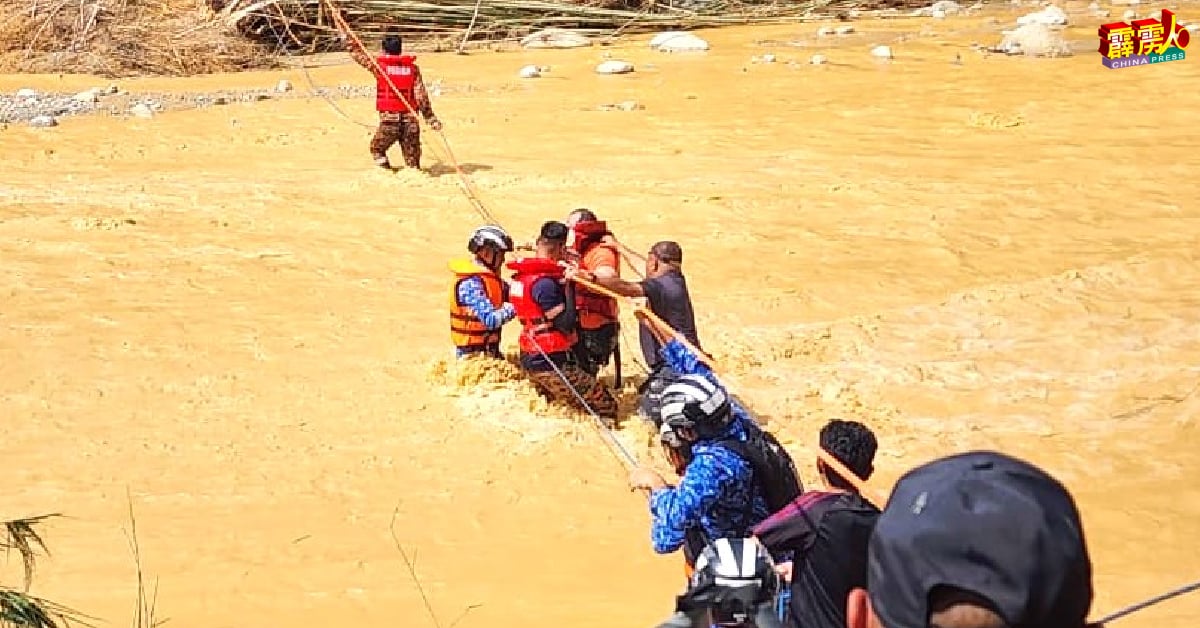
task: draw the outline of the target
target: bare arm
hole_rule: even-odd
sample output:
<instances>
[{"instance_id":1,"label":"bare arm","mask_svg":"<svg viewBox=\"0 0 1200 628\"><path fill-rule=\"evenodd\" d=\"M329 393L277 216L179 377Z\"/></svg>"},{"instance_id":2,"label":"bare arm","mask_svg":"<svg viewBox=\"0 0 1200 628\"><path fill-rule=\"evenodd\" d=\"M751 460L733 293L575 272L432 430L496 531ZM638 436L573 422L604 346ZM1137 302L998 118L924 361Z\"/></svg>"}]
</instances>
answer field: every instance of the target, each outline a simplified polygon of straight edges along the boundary
<instances>
[{"instance_id":1,"label":"bare arm","mask_svg":"<svg viewBox=\"0 0 1200 628\"><path fill-rule=\"evenodd\" d=\"M640 283L629 282L615 276L615 270L611 276L605 276L598 273L594 276L594 283L627 297L642 297L646 296L643 288Z\"/></svg>"}]
</instances>

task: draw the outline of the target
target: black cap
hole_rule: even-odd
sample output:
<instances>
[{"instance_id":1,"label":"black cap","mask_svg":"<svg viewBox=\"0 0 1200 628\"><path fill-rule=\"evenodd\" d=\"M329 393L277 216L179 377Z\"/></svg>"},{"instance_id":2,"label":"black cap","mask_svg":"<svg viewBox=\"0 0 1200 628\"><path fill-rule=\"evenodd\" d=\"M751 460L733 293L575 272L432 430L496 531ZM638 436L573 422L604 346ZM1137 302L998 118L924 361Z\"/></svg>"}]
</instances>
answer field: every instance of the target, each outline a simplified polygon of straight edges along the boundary
<instances>
[{"instance_id":1,"label":"black cap","mask_svg":"<svg viewBox=\"0 0 1200 628\"><path fill-rule=\"evenodd\" d=\"M1084 626L1093 599L1092 568L1075 502L1064 487L1045 472L1025 462L994 452L971 452L938 460L909 471L900 479L876 525L869 547L867 588L874 611L886 628L926 628L929 614L929 594L939 585L961 589L985 598L1010 626L1077 628Z\"/></svg>"},{"instance_id":2,"label":"black cap","mask_svg":"<svg viewBox=\"0 0 1200 628\"><path fill-rule=\"evenodd\" d=\"M547 221L542 226L539 235L542 240L553 242L560 242L565 243L568 237L569 229L564 223L557 221Z\"/></svg>"}]
</instances>

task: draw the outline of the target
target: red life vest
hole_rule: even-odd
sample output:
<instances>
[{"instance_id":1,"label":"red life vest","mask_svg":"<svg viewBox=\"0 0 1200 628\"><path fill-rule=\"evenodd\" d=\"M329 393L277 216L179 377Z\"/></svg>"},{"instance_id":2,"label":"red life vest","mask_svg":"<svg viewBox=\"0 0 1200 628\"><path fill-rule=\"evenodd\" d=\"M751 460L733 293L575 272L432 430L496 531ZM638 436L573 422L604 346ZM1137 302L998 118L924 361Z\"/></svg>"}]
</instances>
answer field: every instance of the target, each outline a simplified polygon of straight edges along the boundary
<instances>
[{"instance_id":1,"label":"red life vest","mask_svg":"<svg viewBox=\"0 0 1200 628\"><path fill-rule=\"evenodd\" d=\"M415 86L418 73L414 56L384 54L375 58L383 73L376 73L377 84L376 107L378 112L405 113L412 111L415 106ZM395 93L398 89L403 99Z\"/></svg>"},{"instance_id":2,"label":"red life vest","mask_svg":"<svg viewBox=\"0 0 1200 628\"><path fill-rule=\"evenodd\" d=\"M577 336L574 332L566 335L557 329L532 298L532 287L541 278L550 278L560 282L565 273L563 267L553 260L545 258L527 258L509 263L505 266L515 271L514 280L509 298L523 327L519 342L519 346L522 353L534 355L559 353L570 350L577 343Z\"/></svg>"},{"instance_id":3,"label":"red life vest","mask_svg":"<svg viewBox=\"0 0 1200 628\"><path fill-rule=\"evenodd\" d=\"M581 328L586 329L595 329L618 320L618 304L616 300L577 285L576 290L576 306L580 316ZM576 224L573 229L575 233L575 248L580 257L580 265L586 270L595 272L595 268L589 252L598 247L603 247L610 250L617 261L614 269L620 277L620 252L614 245L603 242L603 237L613 235L608 230L605 221L584 221Z\"/></svg>"}]
</instances>

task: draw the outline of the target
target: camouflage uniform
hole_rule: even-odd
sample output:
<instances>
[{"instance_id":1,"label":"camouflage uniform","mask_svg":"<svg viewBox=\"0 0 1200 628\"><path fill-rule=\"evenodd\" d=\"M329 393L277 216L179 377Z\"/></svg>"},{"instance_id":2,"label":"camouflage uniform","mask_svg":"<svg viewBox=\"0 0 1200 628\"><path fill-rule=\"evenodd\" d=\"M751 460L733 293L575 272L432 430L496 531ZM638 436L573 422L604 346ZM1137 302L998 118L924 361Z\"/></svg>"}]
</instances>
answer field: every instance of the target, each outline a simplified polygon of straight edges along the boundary
<instances>
[{"instance_id":1,"label":"camouflage uniform","mask_svg":"<svg viewBox=\"0 0 1200 628\"><path fill-rule=\"evenodd\" d=\"M618 403L613 394L605 385L583 370L571 360L564 363L555 363L567 382L553 369L545 370L527 371L528 376L538 391L552 400L567 404L580 410L587 411L581 405L575 393L585 400L590 409L601 417L611 420L615 419L618 413Z\"/></svg>"},{"instance_id":2,"label":"camouflage uniform","mask_svg":"<svg viewBox=\"0 0 1200 628\"><path fill-rule=\"evenodd\" d=\"M386 167L389 163L386 153L393 144L399 143L405 164L409 168L419 168L422 151L420 139L420 123L415 114L403 113L379 112L379 124L370 144L370 151L377 164ZM418 68L413 90L415 102L409 104L416 109L427 122L434 123L438 119L433 111L423 79ZM359 48L351 44L347 49L356 63L375 74L375 58Z\"/></svg>"}]
</instances>

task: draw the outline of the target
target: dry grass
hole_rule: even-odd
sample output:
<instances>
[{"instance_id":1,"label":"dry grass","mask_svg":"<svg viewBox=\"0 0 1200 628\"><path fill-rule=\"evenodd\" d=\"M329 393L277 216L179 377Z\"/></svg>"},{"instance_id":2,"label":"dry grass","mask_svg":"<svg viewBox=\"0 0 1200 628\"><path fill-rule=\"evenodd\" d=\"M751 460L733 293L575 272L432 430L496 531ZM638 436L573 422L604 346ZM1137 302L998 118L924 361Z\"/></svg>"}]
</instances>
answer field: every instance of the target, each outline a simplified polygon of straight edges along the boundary
<instances>
[{"instance_id":1,"label":"dry grass","mask_svg":"<svg viewBox=\"0 0 1200 628\"><path fill-rule=\"evenodd\" d=\"M267 49L228 31L211 10L200 0L166 0L157 4L140 0L8 0L0 4L0 71L88 73L113 77L143 74L168 75L187 75L273 66L275 60Z\"/></svg>"},{"instance_id":2,"label":"dry grass","mask_svg":"<svg viewBox=\"0 0 1200 628\"><path fill-rule=\"evenodd\" d=\"M7 551L16 550L21 556L24 568L25 583L22 590L0 586L0 627L10 628L60 628L74 624L92 626L84 620L92 618L57 603L28 594L34 571L37 547L48 555L48 551L41 535L35 528L44 521L61 515L50 514L33 517L3 521L5 536L0 545Z\"/></svg>"},{"instance_id":3,"label":"dry grass","mask_svg":"<svg viewBox=\"0 0 1200 628\"><path fill-rule=\"evenodd\" d=\"M593 35L661 29L834 18L843 15L850 9L929 4L927 0L713 0L693 10L655 0L490 0L485 4L474 0L343 0L335 4L325 0L6 0L0 3L0 72L86 73L112 77L139 75L181 76L277 66L277 53L307 53L341 49L333 14L336 10L355 31L370 38L392 30L442 45L460 39L459 48L470 39L492 41L517 39L540 28L554 26L574 29Z\"/></svg>"}]
</instances>

